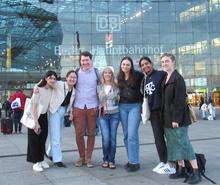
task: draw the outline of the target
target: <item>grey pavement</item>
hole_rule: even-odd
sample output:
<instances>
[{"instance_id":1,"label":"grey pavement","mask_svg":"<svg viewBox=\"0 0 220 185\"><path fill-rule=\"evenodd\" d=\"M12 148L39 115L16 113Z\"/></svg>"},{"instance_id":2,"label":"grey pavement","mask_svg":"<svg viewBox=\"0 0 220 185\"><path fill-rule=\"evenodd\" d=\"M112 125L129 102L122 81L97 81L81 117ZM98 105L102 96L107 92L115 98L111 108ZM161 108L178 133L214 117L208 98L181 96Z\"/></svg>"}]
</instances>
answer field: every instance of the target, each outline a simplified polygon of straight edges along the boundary
<instances>
[{"instance_id":1,"label":"grey pavement","mask_svg":"<svg viewBox=\"0 0 220 185\"><path fill-rule=\"evenodd\" d=\"M153 138L152 131L150 124L140 125L140 158L141 170L130 174L123 169L123 165L127 162L127 158L123 144L123 133L120 125L118 130L117 145L118 145L116 157L116 161L117 169L113 170L107 169L103 169L101 166L102 161L101 136L96 136L95 149L93 155L93 161L95 166L92 170L85 167L78 168L74 166L74 161L78 159L78 154L75 139L74 127L64 128L63 137L63 161L68 167L60 169L52 165L53 164L46 160L50 164L50 168L40 173L32 171L32 164L27 162L26 163L27 133L25 128L23 128L23 134L15 135L6 135L0 134L0 185L33 185L37 184L44 185L87 185L117 185L121 184L126 185L137 185L141 184L150 185L165 185L184 184L183 179L175 180L169 179L167 175L162 175L152 172L152 169L158 164L158 158ZM205 153L207 160L206 175L215 181L220 185L220 126L219 115L218 119L213 121L206 121L200 120L196 123L190 126L189 135L196 153ZM210 182L203 178L201 185L207 185L211 184Z\"/></svg>"}]
</instances>

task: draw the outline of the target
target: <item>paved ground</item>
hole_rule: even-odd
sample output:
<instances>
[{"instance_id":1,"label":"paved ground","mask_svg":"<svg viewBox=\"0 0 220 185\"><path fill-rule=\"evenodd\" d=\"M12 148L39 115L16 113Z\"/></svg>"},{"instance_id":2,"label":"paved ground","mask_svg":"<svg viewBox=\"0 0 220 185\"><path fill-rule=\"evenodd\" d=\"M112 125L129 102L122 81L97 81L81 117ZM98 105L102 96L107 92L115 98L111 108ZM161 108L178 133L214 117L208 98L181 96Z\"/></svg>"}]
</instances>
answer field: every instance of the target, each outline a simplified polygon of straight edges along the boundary
<instances>
[{"instance_id":1,"label":"paved ground","mask_svg":"<svg viewBox=\"0 0 220 185\"><path fill-rule=\"evenodd\" d=\"M24 133L20 135L6 135L0 134L0 185L33 185L37 184L44 185L82 185L86 184L93 185L117 185L121 184L126 185L137 185L141 184L148 185L167 185L182 184L184 185L183 180L171 180L165 175L160 175L152 172L152 168L158 163L158 159L153 139L151 126L149 125L141 125L140 130L140 149L141 169L137 172L133 173L129 173L124 170L123 166L127 161L127 159L123 145L123 136L121 126L119 126L118 135L117 139L118 143L116 158L117 169L113 170L108 169L104 169L100 166L102 161L101 136L97 136L93 158L95 164L95 168L89 169L85 167L79 168L74 167L73 162L78 159L78 154L76 147L73 127L67 128L64 129L63 145L63 153L64 163L68 166L64 170L53 166L50 162L51 168L41 173L33 172L31 164L26 162L27 133L25 129L23 129ZM201 120L194 124L190 127L189 135L196 152L205 154L207 159L207 169L206 174L220 185L220 120L210 121L205 121ZM205 185L212 184L208 181L204 179L200 184Z\"/></svg>"}]
</instances>

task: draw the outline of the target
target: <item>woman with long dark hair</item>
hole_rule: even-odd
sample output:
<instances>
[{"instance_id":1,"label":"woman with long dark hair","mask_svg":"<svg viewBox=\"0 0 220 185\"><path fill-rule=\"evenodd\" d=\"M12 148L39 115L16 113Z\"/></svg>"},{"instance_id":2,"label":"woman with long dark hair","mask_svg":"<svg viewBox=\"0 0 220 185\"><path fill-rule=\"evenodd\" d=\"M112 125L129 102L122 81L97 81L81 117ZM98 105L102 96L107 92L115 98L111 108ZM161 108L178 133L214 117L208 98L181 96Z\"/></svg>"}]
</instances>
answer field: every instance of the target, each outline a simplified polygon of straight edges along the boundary
<instances>
[{"instance_id":1,"label":"woman with long dark hair","mask_svg":"<svg viewBox=\"0 0 220 185\"><path fill-rule=\"evenodd\" d=\"M34 129L28 129L28 138L27 157L27 161L30 162L34 163L33 168L34 171L39 171L37 172L43 171L43 168L48 168L49 166L45 161L44 163L45 145L48 133L48 121L47 114L51 97L52 93L52 89L57 79L57 74L53 71L48 71L44 77L41 81L37 86L38 86L39 93L34 93L31 100L32 104L31 105L31 109L33 117L35 124L36 125ZM40 110L38 106L41 106L41 112L37 112Z\"/></svg>"},{"instance_id":2,"label":"woman with long dark hair","mask_svg":"<svg viewBox=\"0 0 220 185\"><path fill-rule=\"evenodd\" d=\"M118 75L119 95L120 93L119 109L121 121L123 129L124 137L124 142L127 152L128 162L125 166L126 170L129 172L137 171L140 167L139 160L139 135L138 131L141 119L141 108L143 97L140 91L141 82L144 76L141 72L134 70L133 60L129 57L124 57L121 61L120 66L120 70Z\"/></svg>"}]
</instances>

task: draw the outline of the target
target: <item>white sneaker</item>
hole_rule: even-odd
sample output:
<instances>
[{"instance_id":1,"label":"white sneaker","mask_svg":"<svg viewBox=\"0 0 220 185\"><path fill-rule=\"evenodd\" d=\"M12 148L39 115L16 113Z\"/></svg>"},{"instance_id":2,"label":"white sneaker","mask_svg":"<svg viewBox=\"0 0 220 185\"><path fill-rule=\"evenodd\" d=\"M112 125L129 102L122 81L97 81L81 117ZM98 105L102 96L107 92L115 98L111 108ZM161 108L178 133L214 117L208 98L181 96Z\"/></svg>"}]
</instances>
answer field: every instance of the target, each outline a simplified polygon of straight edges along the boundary
<instances>
[{"instance_id":1,"label":"white sneaker","mask_svg":"<svg viewBox=\"0 0 220 185\"><path fill-rule=\"evenodd\" d=\"M49 168L49 166L47 162L43 161L41 162L41 166L44 170L45 169Z\"/></svg>"},{"instance_id":2,"label":"white sneaker","mask_svg":"<svg viewBox=\"0 0 220 185\"><path fill-rule=\"evenodd\" d=\"M154 167L152 171L156 172L156 171L165 166L165 163L164 162L160 162L155 168Z\"/></svg>"},{"instance_id":3,"label":"white sneaker","mask_svg":"<svg viewBox=\"0 0 220 185\"><path fill-rule=\"evenodd\" d=\"M33 165L33 170L39 172L43 171L43 167L42 169L41 164L42 163L38 162Z\"/></svg>"},{"instance_id":4,"label":"white sneaker","mask_svg":"<svg viewBox=\"0 0 220 185\"><path fill-rule=\"evenodd\" d=\"M161 168L156 171L157 173L162 174L175 174L176 173L176 169L174 167L170 167L170 165L169 164L165 164L164 167Z\"/></svg>"}]
</instances>

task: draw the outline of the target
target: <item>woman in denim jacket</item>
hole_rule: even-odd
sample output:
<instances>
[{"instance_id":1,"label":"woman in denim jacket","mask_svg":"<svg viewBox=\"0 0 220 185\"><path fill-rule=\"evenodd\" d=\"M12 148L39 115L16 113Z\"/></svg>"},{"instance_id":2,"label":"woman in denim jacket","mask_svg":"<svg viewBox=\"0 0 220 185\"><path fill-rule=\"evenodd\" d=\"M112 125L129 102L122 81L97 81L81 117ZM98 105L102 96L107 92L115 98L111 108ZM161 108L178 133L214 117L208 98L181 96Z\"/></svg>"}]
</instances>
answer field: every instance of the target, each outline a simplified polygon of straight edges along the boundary
<instances>
[{"instance_id":1,"label":"woman in denim jacket","mask_svg":"<svg viewBox=\"0 0 220 185\"><path fill-rule=\"evenodd\" d=\"M119 91L117 85L116 85L113 71L111 67L106 67L103 72L102 74L102 78L100 87L98 89L98 94L100 102L99 111L99 122L101 130L102 136L103 161L102 166L104 168L116 169L115 162L116 144L116 140L117 130L119 122L119 109L118 105L119 99Z\"/></svg>"}]
</instances>

